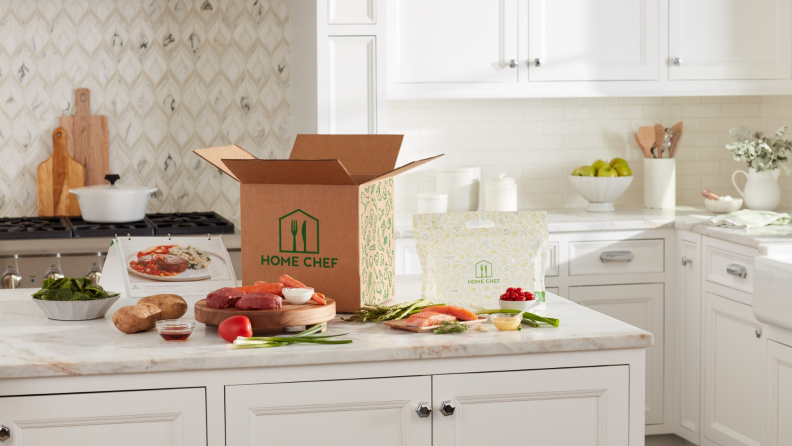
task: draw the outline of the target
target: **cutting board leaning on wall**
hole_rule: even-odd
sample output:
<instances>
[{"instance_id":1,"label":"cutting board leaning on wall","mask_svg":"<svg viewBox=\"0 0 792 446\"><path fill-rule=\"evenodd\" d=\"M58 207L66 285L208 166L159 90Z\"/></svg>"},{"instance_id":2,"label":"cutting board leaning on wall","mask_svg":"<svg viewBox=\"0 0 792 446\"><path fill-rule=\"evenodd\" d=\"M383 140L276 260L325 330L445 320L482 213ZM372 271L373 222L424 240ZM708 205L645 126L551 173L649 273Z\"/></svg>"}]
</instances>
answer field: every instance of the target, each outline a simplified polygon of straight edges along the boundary
<instances>
[{"instance_id":1,"label":"cutting board leaning on wall","mask_svg":"<svg viewBox=\"0 0 792 446\"><path fill-rule=\"evenodd\" d=\"M90 104L90 89L76 89L76 116L60 116L60 126L65 129L68 135L67 144L67 149L70 155L85 168L85 186L107 184L103 177L109 173L108 138L108 121L106 116L98 115L91 115Z\"/></svg>"},{"instance_id":2,"label":"cutting board leaning on wall","mask_svg":"<svg viewBox=\"0 0 792 446\"><path fill-rule=\"evenodd\" d=\"M84 186L84 169L82 165L70 157L66 148L67 134L65 129L59 127L53 131L53 150L51 156L37 167L37 200L39 216L77 216L81 215L77 197L69 192L69 188L76 188Z\"/></svg>"}]
</instances>

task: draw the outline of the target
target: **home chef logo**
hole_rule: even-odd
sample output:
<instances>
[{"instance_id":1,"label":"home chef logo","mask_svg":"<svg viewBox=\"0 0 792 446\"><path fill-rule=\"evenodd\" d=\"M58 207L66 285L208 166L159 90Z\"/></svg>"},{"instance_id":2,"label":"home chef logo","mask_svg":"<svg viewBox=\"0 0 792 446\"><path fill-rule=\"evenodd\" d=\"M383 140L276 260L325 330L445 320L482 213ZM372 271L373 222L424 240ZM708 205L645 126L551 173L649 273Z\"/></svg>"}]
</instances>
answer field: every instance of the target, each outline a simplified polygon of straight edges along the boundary
<instances>
[{"instance_id":1,"label":"home chef logo","mask_svg":"<svg viewBox=\"0 0 792 446\"><path fill-rule=\"evenodd\" d=\"M500 279L493 278L494 272L494 268L491 262L485 260L481 260L474 265L475 273L475 279L469 279L467 284L482 284L499 283Z\"/></svg>"},{"instance_id":2,"label":"home chef logo","mask_svg":"<svg viewBox=\"0 0 792 446\"><path fill-rule=\"evenodd\" d=\"M338 262L337 258L314 256L309 254L320 254L320 243L319 220L304 211L298 209L279 218L279 250L281 254L261 255L261 265L303 267L334 268Z\"/></svg>"}]
</instances>

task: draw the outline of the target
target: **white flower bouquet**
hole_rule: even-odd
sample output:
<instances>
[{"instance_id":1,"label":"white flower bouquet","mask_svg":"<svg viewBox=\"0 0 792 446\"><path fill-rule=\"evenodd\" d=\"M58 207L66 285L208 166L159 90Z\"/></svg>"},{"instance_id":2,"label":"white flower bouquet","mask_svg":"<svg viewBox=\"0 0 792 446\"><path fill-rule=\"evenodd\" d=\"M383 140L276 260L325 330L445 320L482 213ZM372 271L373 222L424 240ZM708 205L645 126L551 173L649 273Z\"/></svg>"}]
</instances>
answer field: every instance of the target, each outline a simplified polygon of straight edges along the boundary
<instances>
[{"instance_id":1,"label":"white flower bouquet","mask_svg":"<svg viewBox=\"0 0 792 446\"><path fill-rule=\"evenodd\" d=\"M784 126L778 129L772 137L767 137L761 132L753 132L745 126L738 126L729 131L730 135L735 139L734 143L727 144L726 148L732 152L733 159L737 161L745 161L749 168L753 168L758 172L782 168L788 176L792 171L786 164L788 152L792 152L792 141L783 139L788 127Z\"/></svg>"}]
</instances>

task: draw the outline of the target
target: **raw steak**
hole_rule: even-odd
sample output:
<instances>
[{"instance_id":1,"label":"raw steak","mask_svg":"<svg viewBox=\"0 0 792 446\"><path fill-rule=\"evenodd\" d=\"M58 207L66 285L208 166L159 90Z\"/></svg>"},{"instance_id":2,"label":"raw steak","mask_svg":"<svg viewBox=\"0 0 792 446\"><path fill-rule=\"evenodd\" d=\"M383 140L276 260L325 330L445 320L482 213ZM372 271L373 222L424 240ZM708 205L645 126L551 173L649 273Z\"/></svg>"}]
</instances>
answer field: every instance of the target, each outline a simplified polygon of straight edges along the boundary
<instances>
[{"instance_id":1,"label":"raw steak","mask_svg":"<svg viewBox=\"0 0 792 446\"><path fill-rule=\"evenodd\" d=\"M185 271L189 265L186 260L178 256L170 255L154 254L153 259L158 268L162 270L180 273ZM149 263L152 259L152 255L146 255L138 258L138 263Z\"/></svg>"},{"instance_id":2,"label":"raw steak","mask_svg":"<svg viewBox=\"0 0 792 446\"><path fill-rule=\"evenodd\" d=\"M244 295L236 304L236 308L243 310L259 310L278 309L282 308L282 298L276 295L267 293L254 292Z\"/></svg>"},{"instance_id":3,"label":"raw steak","mask_svg":"<svg viewBox=\"0 0 792 446\"><path fill-rule=\"evenodd\" d=\"M212 308L226 308L233 307L245 294L244 292L234 289L236 288L225 287L209 293L206 299L206 306Z\"/></svg>"}]
</instances>

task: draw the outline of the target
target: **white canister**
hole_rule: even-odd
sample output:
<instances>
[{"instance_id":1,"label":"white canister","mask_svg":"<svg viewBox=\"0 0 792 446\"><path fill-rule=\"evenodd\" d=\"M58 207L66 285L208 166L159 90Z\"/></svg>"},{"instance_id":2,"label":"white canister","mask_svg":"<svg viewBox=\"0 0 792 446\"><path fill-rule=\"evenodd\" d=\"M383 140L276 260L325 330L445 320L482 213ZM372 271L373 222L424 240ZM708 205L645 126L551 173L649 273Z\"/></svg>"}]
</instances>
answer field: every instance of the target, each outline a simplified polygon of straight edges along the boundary
<instances>
[{"instance_id":1,"label":"white canister","mask_svg":"<svg viewBox=\"0 0 792 446\"><path fill-rule=\"evenodd\" d=\"M483 181L483 211L517 211L517 184L513 178L508 178L502 173L496 178Z\"/></svg>"},{"instance_id":2,"label":"white canister","mask_svg":"<svg viewBox=\"0 0 792 446\"><path fill-rule=\"evenodd\" d=\"M436 172L436 193L448 194L448 200L447 211L452 212L477 211L479 207L479 185L481 178L481 169L478 167L462 167L458 168L450 168L438 169Z\"/></svg>"},{"instance_id":3,"label":"white canister","mask_svg":"<svg viewBox=\"0 0 792 446\"><path fill-rule=\"evenodd\" d=\"M644 207L648 209L673 209L676 205L676 186L675 159L660 159L646 158L644 161Z\"/></svg>"},{"instance_id":4,"label":"white canister","mask_svg":"<svg viewBox=\"0 0 792 446\"><path fill-rule=\"evenodd\" d=\"M448 196L447 194L433 193L421 193L417 195L418 205L418 214L443 213L447 212Z\"/></svg>"}]
</instances>

